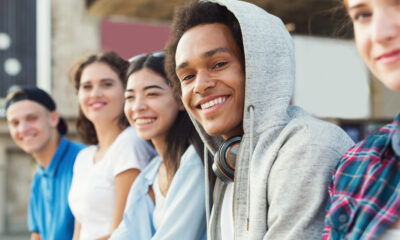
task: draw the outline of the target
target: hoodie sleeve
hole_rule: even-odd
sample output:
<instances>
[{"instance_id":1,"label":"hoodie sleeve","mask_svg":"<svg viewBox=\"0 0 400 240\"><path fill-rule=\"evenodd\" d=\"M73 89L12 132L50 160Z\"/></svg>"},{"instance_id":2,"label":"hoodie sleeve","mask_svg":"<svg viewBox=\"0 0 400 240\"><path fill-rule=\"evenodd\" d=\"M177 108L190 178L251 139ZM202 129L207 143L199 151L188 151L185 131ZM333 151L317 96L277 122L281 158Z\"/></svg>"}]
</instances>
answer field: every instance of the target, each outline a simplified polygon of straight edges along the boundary
<instances>
[{"instance_id":1,"label":"hoodie sleeve","mask_svg":"<svg viewBox=\"0 0 400 240\"><path fill-rule=\"evenodd\" d=\"M268 230L264 237L264 240L302 240L319 239L322 235L326 204L328 197L328 186L332 172L342 154L330 148L315 144L308 144L303 142L296 147L286 148L282 148L271 172L268 187L268 196L269 210L267 220Z\"/></svg>"}]
</instances>

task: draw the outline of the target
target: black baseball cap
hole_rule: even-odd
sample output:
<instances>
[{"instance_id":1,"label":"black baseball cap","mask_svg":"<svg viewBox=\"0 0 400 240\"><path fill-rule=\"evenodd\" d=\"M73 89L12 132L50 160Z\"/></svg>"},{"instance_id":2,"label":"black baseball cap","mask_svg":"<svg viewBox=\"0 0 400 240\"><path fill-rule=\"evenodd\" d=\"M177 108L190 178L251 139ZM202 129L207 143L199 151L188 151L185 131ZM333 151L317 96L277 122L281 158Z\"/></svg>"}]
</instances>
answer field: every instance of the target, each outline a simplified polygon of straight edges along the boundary
<instances>
[{"instance_id":1,"label":"black baseball cap","mask_svg":"<svg viewBox=\"0 0 400 240\"><path fill-rule=\"evenodd\" d=\"M5 111L13 104L19 101L26 100L30 100L36 102L40 104L50 111L56 111L56 105L54 101L48 93L41 89L36 87L28 86L13 86L8 89L8 94L5 105ZM67 125L64 119L60 117L59 122L57 126L58 131L61 135L65 135L68 130Z\"/></svg>"}]
</instances>

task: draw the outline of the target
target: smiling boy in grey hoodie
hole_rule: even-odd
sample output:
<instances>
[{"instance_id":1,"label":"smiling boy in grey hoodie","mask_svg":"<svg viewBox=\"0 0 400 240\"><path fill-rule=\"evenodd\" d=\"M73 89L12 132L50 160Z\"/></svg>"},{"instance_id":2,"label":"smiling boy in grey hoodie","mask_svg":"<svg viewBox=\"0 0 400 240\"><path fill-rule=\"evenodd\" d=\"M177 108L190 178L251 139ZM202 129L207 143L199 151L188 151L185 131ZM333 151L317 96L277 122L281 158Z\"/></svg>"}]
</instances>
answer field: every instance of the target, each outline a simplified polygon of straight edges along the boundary
<instances>
[{"instance_id":1,"label":"smiling boy in grey hoodie","mask_svg":"<svg viewBox=\"0 0 400 240\"><path fill-rule=\"evenodd\" d=\"M322 233L326 202L328 195L327 188L331 174L339 159L352 144L351 140L340 128L312 117L299 108L289 104L292 97L295 73L293 42L281 20L252 4L235 0L196 1L175 12L170 38L166 48L166 69L177 93L182 99L208 149L215 154L222 142L237 136L241 137L235 162L233 182L217 180L214 188L213 205L208 230L208 239L227 239L306 240L319 239ZM223 177L232 178L222 173Z\"/></svg>"}]
</instances>

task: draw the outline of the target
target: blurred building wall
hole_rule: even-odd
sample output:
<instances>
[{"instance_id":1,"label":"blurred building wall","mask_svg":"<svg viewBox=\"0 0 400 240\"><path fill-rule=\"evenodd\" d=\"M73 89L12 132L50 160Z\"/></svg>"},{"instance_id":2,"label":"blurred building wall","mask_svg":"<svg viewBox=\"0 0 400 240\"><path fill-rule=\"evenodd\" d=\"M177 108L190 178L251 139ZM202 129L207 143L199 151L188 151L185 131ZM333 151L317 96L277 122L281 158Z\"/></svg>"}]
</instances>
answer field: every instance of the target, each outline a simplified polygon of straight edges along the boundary
<instances>
[{"instance_id":1,"label":"blurred building wall","mask_svg":"<svg viewBox=\"0 0 400 240\"><path fill-rule=\"evenodd\" d=\"M51 35L47 41L51 43L50 49L49 66L37 65L38 70L50 70L50 79L38 79L43 81L40 86L50 86L47 90L55 99L59 112L67 118L70 130L69 138L77 139L74 129L74 118L77 113L77 104L75 91L72 84L68 79L68 71L73 62L83 54L90 51L95 51L100 48L99 29L99 19L95 17L86 15L85 10L85 2L81 0L70 0L66 1L58 0L40 0L42 8L47 4L50 11L48 19L40 19L41 24L47 21ZM9 135L6 120L2 111L0 121L0 239L9 240L28 239L28 235L26 223L26 215L30 184L36 165L32 157L24 153L14 144ZM45 9L39 9L42 13Z\"/></svg>"}]
</instances>

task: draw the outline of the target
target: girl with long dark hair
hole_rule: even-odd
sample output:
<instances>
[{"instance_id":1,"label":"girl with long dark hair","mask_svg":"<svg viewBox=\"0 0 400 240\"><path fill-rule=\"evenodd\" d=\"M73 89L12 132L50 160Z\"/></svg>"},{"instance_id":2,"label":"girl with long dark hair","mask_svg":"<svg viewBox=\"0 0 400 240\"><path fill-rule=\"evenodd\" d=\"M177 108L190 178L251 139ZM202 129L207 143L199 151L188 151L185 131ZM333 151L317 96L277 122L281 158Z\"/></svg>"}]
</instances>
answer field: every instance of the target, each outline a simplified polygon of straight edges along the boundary
<instances>
[{"instance_id":1,"label":"girl with long dark hair","mask_svg":"<svg viewBox=\"0 0 400 240\"><path fill-rule=\"evenodd\" d=\"M164 56L163 52L140 56L135 59L127 71L128 82L125 94L125 113L130 123L136 130L140 138L151 141L157 151L159 156L153 159L149 166L141 173L131 188L123 221L110 239L205 239L206 235L204 170L202 161L198 153L202 151L202 143L180 99L173 95L171 87L164 70Z\"/></svg>"}]
</instances>

